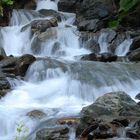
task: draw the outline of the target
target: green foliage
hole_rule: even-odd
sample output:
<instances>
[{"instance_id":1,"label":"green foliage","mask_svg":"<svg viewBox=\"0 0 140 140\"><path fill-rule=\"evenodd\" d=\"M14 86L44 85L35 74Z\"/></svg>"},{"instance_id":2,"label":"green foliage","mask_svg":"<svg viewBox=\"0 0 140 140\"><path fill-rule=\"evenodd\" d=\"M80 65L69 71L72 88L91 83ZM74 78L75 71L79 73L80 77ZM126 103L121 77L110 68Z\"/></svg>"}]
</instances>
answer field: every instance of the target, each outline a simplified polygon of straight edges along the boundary
<instances>
[{"instance_id":1,"label":"green foliage","mask_svg":"<svg viewBox=\"0 0 140 140\"><path fill-rule=\"evenodd\" d=\"M16 135L14 140L26 140L26 135L27 137L28 130L24 123L20 122L22 123L17 124L17 128L16 129L17 135Z\"/></svg>"},{"instance_id":2,"label":"green foliage","mask_svg":"<svg viewBox=\"0 0 140 140\"><path fill-rule=\"evenodd\" d=\"M120 7L119 11L122 11L127 12L131 10L137 3L138 5L139 0L120 0L120 4L119 2Z\"/></svg>"},{"instance_id":3,"label":"green foliage","mask_svg":"<svg viewBox=\"0 0 140 140\"><path fill-rule=\"evenodd\" d=\"M13 0L0 0L0 16L3 16L3 6L8 6L13 4Z\"/></svg>"},{"instance_id":4,"label":"green foliage","mask_svg":"<svg viewBox=\"0 0 140 140\"><path fill-rule=\"evenodd\" d=\"M117 27L125 16L129 15L130 12L136 9L135 8L136 6L138 6L136 5L140 3L140 0L120 0L119 2L119 6L118 15L117 19L109 22L108 26L112 28L115 27Z\"/></svg>"}]
</instances>

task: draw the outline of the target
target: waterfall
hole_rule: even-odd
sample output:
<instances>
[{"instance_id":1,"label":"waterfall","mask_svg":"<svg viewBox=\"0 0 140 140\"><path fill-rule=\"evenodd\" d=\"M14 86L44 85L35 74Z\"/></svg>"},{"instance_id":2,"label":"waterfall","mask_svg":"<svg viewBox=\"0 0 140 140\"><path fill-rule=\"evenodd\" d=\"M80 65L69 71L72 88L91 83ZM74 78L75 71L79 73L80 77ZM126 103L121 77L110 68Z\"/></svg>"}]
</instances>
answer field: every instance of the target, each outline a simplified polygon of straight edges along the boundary
<instances>
[{"instance_id":1,"label":"waterfall","mask_svg":"<svg viewBox=\"0 0 140 140\"><path fill-rule=\"evenodd\" d=\"M133 42L132 39L127 39L125 40L116 48L115 53L116 55L121 56L125 56L129 51L130 46L132 43Z\"/></svg>"},{"instance_id":2,"label":"waterfall","mask_svg":"<svg viewBox=\"0 0 140 140\"><path fill-rule=\"evenodd\" d=\"M15 136L17 136L17 128L22 124L28 131L22 134L27 136L37 129L39 125L49 118L54 118L68 116L78 116L82 108L92 103L100 96L108 92L122 90L127 92L133 98L140 89L139 85L140 83L140 71L139 73L140 63L134 64L120 63L118 62L114 63L86 62L79 61L74 58L77 56L90 53L90 51L80 45L79 40L80 33L78 32L77 27L73 25L75 18L75 14L71 13L62 13L61 20L58 24L58 27L54 27L47 30L47 32L40 34L40 40L44 35L48 37L37 46L35 46L36 42L35 41L37 36L32 36L30 27L21 32L21 29L26 25L27 25L36 19L44 19L49 18L40 16L37 11L41 9L51 9L58 11L57 5L58 1L44 0L37 0L37 7L36 11L14 10L10 23L10 26L0 29L2 36L2 45L8 55L20 56L27 53L35 56L38 58L29 68L23 81L10 81L12 85L16 85L13 90L0 100L0 130L0 140L14 140ZM132 42L132 39L127 39L116 49L116 54L122 56L126 54ZM40 110L47 114L47 117L43 120L30 119L27 113L34 110ZM106 39L107 33L102 33L98 41L101 48L101 53L108 51L108 43ZM74 134L72 132L71 140L73 140ZM30 140L34 140L33 136Z\"/></svg>"}]
</instances>

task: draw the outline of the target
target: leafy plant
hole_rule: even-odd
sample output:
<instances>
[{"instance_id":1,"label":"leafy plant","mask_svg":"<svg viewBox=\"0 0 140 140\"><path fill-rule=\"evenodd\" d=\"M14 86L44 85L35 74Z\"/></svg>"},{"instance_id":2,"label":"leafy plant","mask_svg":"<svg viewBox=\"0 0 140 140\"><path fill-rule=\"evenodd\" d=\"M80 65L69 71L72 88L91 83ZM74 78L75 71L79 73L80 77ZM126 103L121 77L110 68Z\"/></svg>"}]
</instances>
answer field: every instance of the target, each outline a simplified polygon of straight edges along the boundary
<instances>
[{"instance_id":1,"label":"leafy plant","mask_svg":"<svg viewBox=\"0 0 140 140\"><path fill-rule=\"evenodd\" d=\"M118 15L117 19L109 22L109 27L117 27L125 16L127 16L131 11L135 10L135 7L138 6L136 5L140 3L140 0L120 0L119 2L119 6Z\"/></svg>"},{"instance_id":2,"label":"leafy plant","mask_svg":"<svg viewBox=\"0 0 140 140\"><path fill-rule=\"evenodd\" d=\"M17 124L17 128L16 129L17 135L16 135L14 140L25 140L28 132L28 130L24 123L20 122L22 123Z\"/></svg>"},{"instance_id":3,"label":"leafy plant","mask_svg":"<svg viewBox=\"0 0 140 140\"><path fill-rule=\"evenodd\" d=\"M3 16L3 6L8 6L13 4L13 0L0 0L0 16Z\"/></svg>"}]
</instances>

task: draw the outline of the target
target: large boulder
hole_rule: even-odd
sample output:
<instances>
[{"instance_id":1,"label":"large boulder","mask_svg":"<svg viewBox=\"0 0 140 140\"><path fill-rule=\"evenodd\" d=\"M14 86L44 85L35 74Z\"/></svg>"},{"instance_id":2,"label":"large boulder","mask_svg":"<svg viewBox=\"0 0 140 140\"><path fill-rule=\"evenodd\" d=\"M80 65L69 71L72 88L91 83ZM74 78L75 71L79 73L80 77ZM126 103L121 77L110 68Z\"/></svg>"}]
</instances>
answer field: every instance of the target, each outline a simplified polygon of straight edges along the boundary
<instances>
[{"instance_id":1,"label":"large boulder","mask_svg":"<svg viewBox=\"0 0 140 140\"><path fill-rule=\"evenodd\" d=\"M63 127L46 128L39 130L36 134L36 140L69 140L69 134L68 136L69 130L67 127L63 126Z\"/></svg>"},{"instance_id":2,"label":"large boulder","mask_svg":"<svg viewBox=\"0 0 140 140\"><path fill-rule=\"evenodd\" d=\"M110 117L120 117L118 116L136 117L140 116L140 109L134 100L132 100L130 96L123 92L111 92L113 93L108 93L100 97L91 105L87 107L83 108L82 113L82 114L88 116L86 115L96 118L105 116Z\"/></svg>"},{"instance_id":3,"label":"large boulder","mask_svg":"<svg viewBox=\"0 0 140 140\"><path fill-rule=\"evenodd\" d=\"M80 122L77 128L77 136L79 136L79 135L84 138L89 138L87 137L96 138L104 138L121 137L121 133L119 131L120 129L127 133L127 135L129 131L137 130L138 131L140 129L134 124L128 132L128 130L123 127L125 127L129 126L130 122L131 119L133 123L134 122L135 122L139 119L140 115L140 109L136 102L135 101L131 99L131 97L124 92L110 92L112 93L108 93L100 97L91 105L83 108L81 112L82 116L80 120ZM138 132L135 134L140 138L140 136ZM126 136L131 138L133 138L129 135ZM124 134L125 133L122 133L122 137Z\"/></svg>"},{"instance_id":4,"label":"large boulder","mask_svg":"<svg viewBox=\"0 0 140 140\"><path fill-rule=\"evenodd\" d=\"M105 26L106 22L106 20L107 20L111 19L115 11L115 8L113 2L112 4L112 0L93 0L95 1L91 0L82 0L84 1L79 1L79 3L77 3L77 21L78 25L81 21L88 20L92 20L96 19L104 21L103 22L100 27L97 27L101 29L103 27L101 26Z\"/></svg>"}]
</instances>

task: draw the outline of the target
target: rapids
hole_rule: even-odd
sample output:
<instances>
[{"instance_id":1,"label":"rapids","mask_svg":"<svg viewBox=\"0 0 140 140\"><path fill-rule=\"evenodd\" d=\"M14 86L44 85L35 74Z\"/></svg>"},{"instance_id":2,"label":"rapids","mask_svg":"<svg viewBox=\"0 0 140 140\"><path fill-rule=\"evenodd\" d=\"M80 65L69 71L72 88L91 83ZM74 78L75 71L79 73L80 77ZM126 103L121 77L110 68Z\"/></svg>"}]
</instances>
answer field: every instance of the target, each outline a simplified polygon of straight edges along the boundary
<instances>
[{"instance_id":1,"label":"rapids","mask_svg":"<svg viewBox=\"0 0 140 140\"><path fill-rule=\"evenodd\" d=\"M75 18L75 14L71 13L64 13L61 22L59 22L58 26L50 29L52 34L50 38L41 44L40 50L34 52L32 46L35 36L32 37L30 28L28 28L24 31L21 32L22 27L36 19L47 19L39 15L33 13L41 9L52 9L58 11L57 5L58 1L44 0L38 0L36 11L14 10L9 26L0 29L0 32L2 36L2 45L8 55L20 56L27 53L38 57L39 59L31 65L23 81L19 80L13 81L9 80L14 89L1 99L0 102L0 140L14 140L18 134L17 129L22 123L26 131L22 131L21 137L26 135L28 140L34 140L35 132L42 127L44 123L48 126L52 126L55 124L49 124L49 120L60 118L66 116L79 116L79 113L82 108L92 103L100 96L108 92L121 90L126 91L133 99L140 90L140 71L139 73L140 64L126 63L112 63L90 62L86 61L84 62L77 60L75 56L77 56L90 53L91 52L79 44L79 33L76 26L73 25ZM118 47L115 53L118 55L123 56L127 53L132 42L132 39L127 39L120 45ZM47 117L40 120L30 119L26 114L33 110L40 110L46 113ZM99 38L99 41L101 52L107 52L108 44L106 41L106 34L102 34ZM54 52L55 48L54 47L56 43L59 43L60 48ZM75 135L72 129L70 140L74 140ZM126 44L129 48L125 48ZM70 25L67 28L66 25Z\"/></svg>"}]
</instances>

